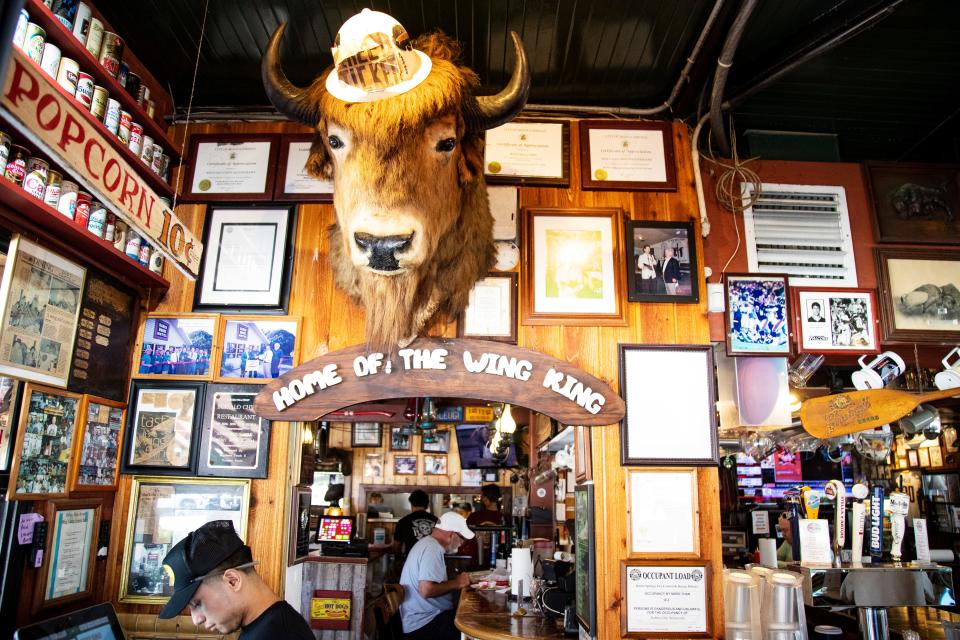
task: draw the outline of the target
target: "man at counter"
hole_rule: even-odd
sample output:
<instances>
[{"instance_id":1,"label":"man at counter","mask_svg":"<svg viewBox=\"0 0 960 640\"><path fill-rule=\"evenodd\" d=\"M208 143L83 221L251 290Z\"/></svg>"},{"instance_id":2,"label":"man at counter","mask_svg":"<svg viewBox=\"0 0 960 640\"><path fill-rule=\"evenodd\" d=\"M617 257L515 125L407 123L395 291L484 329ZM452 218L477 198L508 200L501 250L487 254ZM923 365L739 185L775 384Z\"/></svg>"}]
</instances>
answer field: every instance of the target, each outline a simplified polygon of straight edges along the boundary
<instances>
[{"instance_id":1,"label":"man at counter","mask_svg":"<svg viewBox=\"0 0 960 640\"><path fill-rule=\"evenodd\" d=\"M404 589L404 599L400 607L403 631L407 640L459 640L461 634L454 625L455 611L454 592L470 585L469 574L462 573L448 580L444 555L456 553L463 541L475 537L462 515L452 511L443 514L437 522L430 535L419 540L410 551L402 572L400 582Z\"/></svg>"},{"instance_id":2,"label":"man at counter","mask_svg":"<svg viewBox=\"0 0 960 640\"><path fill-rule=\"evenodd\" d=\"M411 506L411 513L400 519L395 527L394 540L398 547L397 551L405 555L409 553L417 542L430 534L438 520L436 516L426 510L429 505L429 496L423 491L418 489L411 492L408 500Z\"/></svg>"}]
</instances>

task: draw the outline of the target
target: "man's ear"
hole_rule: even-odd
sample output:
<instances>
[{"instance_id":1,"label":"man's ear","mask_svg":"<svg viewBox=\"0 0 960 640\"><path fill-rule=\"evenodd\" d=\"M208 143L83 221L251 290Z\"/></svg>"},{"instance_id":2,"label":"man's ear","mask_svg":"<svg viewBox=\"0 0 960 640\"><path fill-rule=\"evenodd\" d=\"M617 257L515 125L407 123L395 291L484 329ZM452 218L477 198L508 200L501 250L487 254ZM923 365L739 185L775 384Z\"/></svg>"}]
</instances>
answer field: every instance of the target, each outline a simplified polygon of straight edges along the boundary
<instances>
[{"instance_id":1,"label":"man's ear","mask_svg":"<svg viewBox=\"0 0 960 640\"><path fill-rule=\"evenodd\" d=\"M241 588L243 584L245 576L243 573L235 569L228 569L222 576L221 578L225 587L229 590L237 593Z\"/></svg>"}]
</instances>

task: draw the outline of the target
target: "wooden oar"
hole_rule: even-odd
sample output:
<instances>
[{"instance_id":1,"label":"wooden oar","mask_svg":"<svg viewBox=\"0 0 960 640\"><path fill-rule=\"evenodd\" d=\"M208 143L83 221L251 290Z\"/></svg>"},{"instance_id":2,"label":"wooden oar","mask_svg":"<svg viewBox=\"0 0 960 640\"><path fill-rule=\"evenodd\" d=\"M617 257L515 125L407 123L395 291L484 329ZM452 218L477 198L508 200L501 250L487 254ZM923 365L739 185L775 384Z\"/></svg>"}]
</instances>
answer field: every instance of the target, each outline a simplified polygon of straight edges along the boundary
<instances>
[{"instance_id":1,"label":"wooden oar","mask_svg":"<svg viewBox=\"0 0 960 640\"><path fill-rule=\"evenodd\" d=\"M956 388L919 395L908 392L882 389L850 392L812 398L803 402L800 411L800 417L803 428L810 434L820 439L835 437L878 427L896 421L913 411L919 404L954 396L960 395L960 388Z\"/></svg>"}]
</instances>

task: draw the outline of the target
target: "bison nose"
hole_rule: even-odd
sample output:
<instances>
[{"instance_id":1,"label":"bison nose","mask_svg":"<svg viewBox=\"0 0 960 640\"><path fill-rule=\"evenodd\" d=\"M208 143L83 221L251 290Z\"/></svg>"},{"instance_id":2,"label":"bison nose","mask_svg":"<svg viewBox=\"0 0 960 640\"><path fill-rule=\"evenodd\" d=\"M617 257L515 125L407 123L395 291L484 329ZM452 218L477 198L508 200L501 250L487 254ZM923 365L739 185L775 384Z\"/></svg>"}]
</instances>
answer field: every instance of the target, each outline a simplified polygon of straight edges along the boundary
<instances>
[{"instance_id":1,"label":"bison nose","mask_svg":"<svg viewBox=\"0 0 960 640\"><path fill-rule=\"evenodd\" d=\"M401 253L409 248L413 239L413 234L402 236L376 236L364 233L354 233L354 239L357 245L368 257L368 263L371 268L380 271L395 271L399 269L399 263L395 254Z\"/></svg>"}]
</instances>

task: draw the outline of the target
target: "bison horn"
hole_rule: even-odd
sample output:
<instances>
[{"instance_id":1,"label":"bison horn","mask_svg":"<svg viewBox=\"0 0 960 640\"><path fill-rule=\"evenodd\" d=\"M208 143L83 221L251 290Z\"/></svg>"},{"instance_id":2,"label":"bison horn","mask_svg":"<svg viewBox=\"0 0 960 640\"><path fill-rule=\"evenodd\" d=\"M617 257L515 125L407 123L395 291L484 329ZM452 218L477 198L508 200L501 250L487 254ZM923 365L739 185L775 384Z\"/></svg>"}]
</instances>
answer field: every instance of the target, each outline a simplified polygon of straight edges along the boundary
<instances>
[{"instance_id":1,"label":"bison horn","mask_svg":"<svg viewBox=\"0 0 960 640\"><path fill-rule=\"evenodd\" d=\"M465 106L464 117L466 128L470 131L478 132L496 127L508 122L520 113L527 101L531 83L531 76L526 55L520 38L516 32L510 31L514 43L516 60L510 81L502 91L494 96L478 96Z\"/></svg>"},{"instance_id":2,"label":"bison horn","mask_svg":"<svg viewBox=\"0 0 960 640\"><path fill-rule=\"evenodd\" d=\"M267 96L276 109L281 113L291 118L313 127L318 124L320 113L319 106L308 99L308 90L296 86L289 81L284 72L280 62L280 43L286 27L285 21L279 25L274 32L269 42L267 50L263 58L261 68L262 79Z\"/></svg>"}]
</instances>

